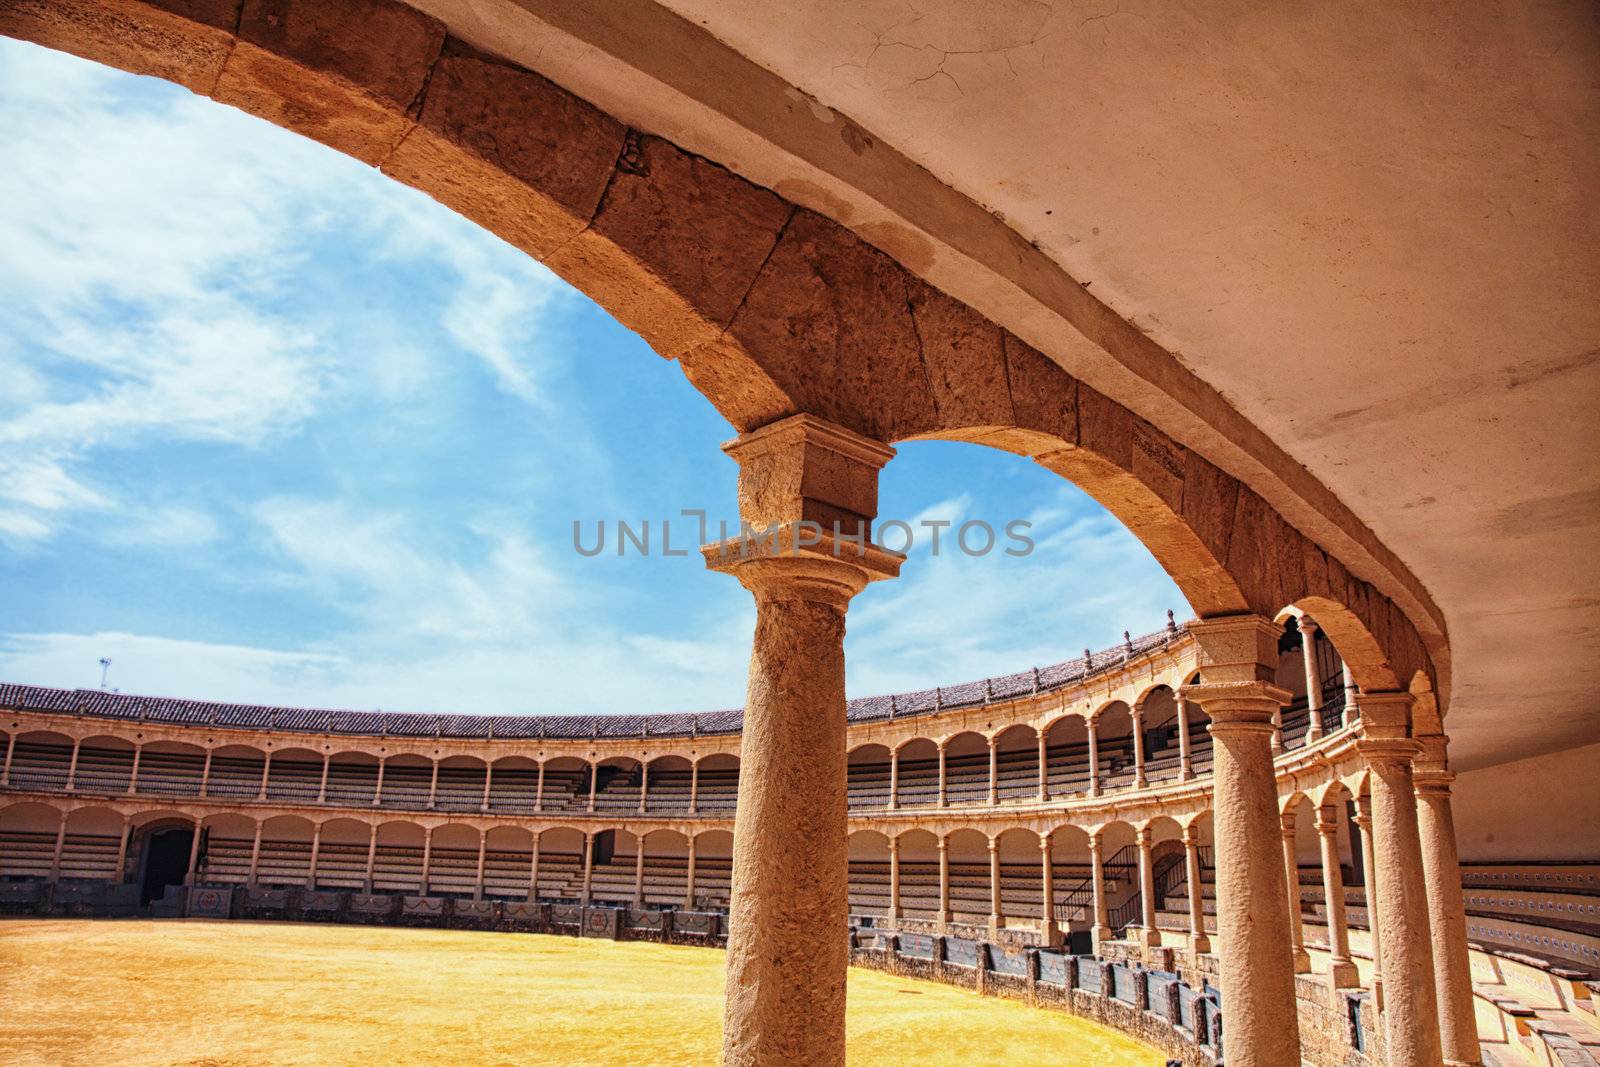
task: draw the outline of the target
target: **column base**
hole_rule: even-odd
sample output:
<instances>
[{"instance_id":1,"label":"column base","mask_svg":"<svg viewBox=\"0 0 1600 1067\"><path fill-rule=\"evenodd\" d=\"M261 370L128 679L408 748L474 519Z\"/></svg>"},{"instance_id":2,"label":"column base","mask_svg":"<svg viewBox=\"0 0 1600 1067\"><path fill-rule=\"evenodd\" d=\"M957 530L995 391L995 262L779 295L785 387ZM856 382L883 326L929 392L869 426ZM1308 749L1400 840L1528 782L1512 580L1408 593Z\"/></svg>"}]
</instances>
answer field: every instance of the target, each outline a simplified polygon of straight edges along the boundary
<instances>
[{"instance_id":1,"label":"column base","mask_svg":"<svg viewBox=\"0 0 1600 1067\"><path fill-rule=\"evenodd\" d=\"M1335 960L1330 962L1329 980L1332 989L1344 989L1357 987L1359 983L1358 971L1354 963L1348 960Z\"/></svg>"},{"instance_id":2,"label":"column base","mask_svg":"<svg viewBox=\"0 0 1600 1067\"><path fill-rule=\"evenodd\" d=\"M1160 931L1156 929L1141 928L1136 939L1137 943L1144 947L1160 947L1162 943Z\"/></svg>"},{"instance_id":3,"label":"column base","mask_svg":"<svg viewBox=\"0 0 1600 1067\"><path fill-rule=\"evenodd\" d=\"M1108 926L1100 925L1096 925L1092 927L1091 934L1092 944L1097 955L1102 943L1111 940L1111 931Z\"/></svg>"},{"instance_id":4,"label":"column base","mask_svg":"<svg viewBox=\"0 0 1600 1067\"><path fill-rule=\"evenodd\" d=\"M1303 974L1310 973L1312 969L1309 953L1303 949L1298 949L1293 952L1294 973L1299 974Z\"/></svg>"},{"instance_id":5,"label":"column base","mask_svg":"<svg viewBox=\"0 0 1600 1067\"><path fill-rule=\"evenodd\" d=\"M1189 941L1190 952L1194 955L1199 955L1210 954L1212 950L1209 937L1205 935L1191 935Z\"/></svg>"},{"instance_id":6,"label":"column base","mask_svg":"<svg viewBox=\"0 0 1600 1067\"><path fill-rule=\"evenodd\" d=\"M1054 922L1041 923L1040 937L1043 947L1056 948L1063 944L1065 939L1062 930L1058 924Z\"/></svg>"}]
</instances>

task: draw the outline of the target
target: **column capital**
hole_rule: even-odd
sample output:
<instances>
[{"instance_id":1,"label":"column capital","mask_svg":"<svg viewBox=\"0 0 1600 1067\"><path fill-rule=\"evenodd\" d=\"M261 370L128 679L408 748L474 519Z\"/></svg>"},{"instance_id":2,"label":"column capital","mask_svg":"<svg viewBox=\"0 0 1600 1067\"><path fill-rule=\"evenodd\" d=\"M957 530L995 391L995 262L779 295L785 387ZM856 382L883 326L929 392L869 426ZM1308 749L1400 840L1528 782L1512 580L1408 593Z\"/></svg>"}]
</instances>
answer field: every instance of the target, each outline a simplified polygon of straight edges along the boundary
<instances>
[{"instance_id":1,"label":"column capital","mask_svg":"<svg viewBox=\"0 0 1600 1067\"><path fill-rule=\"evenodd\" d=\"M1309 638L1317 632L1320 628L1313 618L1307 615L1300 615L1297 620L1299 632Z\"/></svg>"},{"instance_id":2,"label":"column capital","mask_svg":"<svg viewBox=\"0 0 1600 1067\"><path fill-rule=\"evenodd\" d=\"M1318 834L1325 837L1331 837L1336 834L1338 825L1336 813L1328 814L1323 806L1317 807L1313 826Z\"/></svg>"},{"instance_id":3,"label":"column capital","mask_svg":"<svg viewBox=\"0 0 1600 1067\"><path fill-rule=\"evenodd\" d=\"M941 853L941 854L947 852L947 841L942 836L936 839L937 851Z\"/></svg>"},{"instance_id":4,"label":"column capital","mask_svg":"<svg viewBox=\"0 0 1600 1067\"><path fill-rule=\"evenodd\" d=\"M988 851L992 855L998 852L998 843L996 839L990 838L988 841Z\"/></svg>"},{"instance_id":5,"label":"column capital","mask_svg":"<svg viewBox=\"0 0 1600 1067\"><path fill-rule=\"evenodd\" d=\"M1433 780L1443 779L1446 784L1454 780L1454 775L1449 769L1447 750L1448 746L1447 738L1442 734L1423 734L1413 738L1422 747L1415 761L1415 773L1420 780L1424 775Z\"/></svg>"},{"instance_id":6,"label":"column capital","mask_svg":"<svg viewBox=\"0 0 1600 1067\"><path fill-rule=\"evenodd\" d=\"M1298 821L1296 812L1292 810L1280 814L1280 826L1282 833L1285 838L1293 838L1297 833L1297 829Z\"/></svg>"},{"instance_id":7,"label":"column capital","mask_svg":"<svg viewBox=\"0 0 1600 1067\"><path fill-rule=\"evenodd\" d=\"M1183 686L1181 690L1188 699L1199 705L1210 721L1210 731L1214 735L1224 730L1247 732L1254 731L1270 734L1275 730L1273 719L1281 707L1292 699L1289 691L1265 681L1241 679Z\"/></svg>"},{"instance_id":8,"label":"column capital","mask_svg":"<svg viewBox=\"0 0 1600 1067\"><path fill-rule=\"evenodd\" d=\"M1151 842L1152 834L1149 826L1143 826L1135 829L1135 839L1137 844L1142 848L1148 847Z\"/></svg>"},{"instance_id":9,"label":"column capital","mask_svg":"<svg viewBox=\"0 0 1600 1067\"><path fill-rule=\"evenodd\" d=\"M893 448L809 414L797 414L749 432L723 445L723 450L740 465L739 496L741 519L755 526L786 525L808 520L830 530L837 523L847 530L866 532L877 511L877 473L895 454Z\"/></svg>"},{"instance_id":10,"label":"column capital","mask_svg":"<svg viewBox=\"0 0 1600 1067\"><path fill-rule=\"evenodd\" d=\"M1183 844L1187 847L1197 847L1199 843L1199 834L1197 828L1192 824L1183 826L1181 839Z\"/></svg>"},{"instance_id":11,"label":"column capital","mask_svg":"<svg viewBox=\"0 0 1600 1067\"><path fill-rule=\"evenodd\" d=\"M1263 616L1246 614L1198 620L1188 624L1187 631L1196 641L1200 671L1205 683L1272 682L1275 677L1278 659L1277 644L1283 628Z\"/></svg>"}]
</instances>

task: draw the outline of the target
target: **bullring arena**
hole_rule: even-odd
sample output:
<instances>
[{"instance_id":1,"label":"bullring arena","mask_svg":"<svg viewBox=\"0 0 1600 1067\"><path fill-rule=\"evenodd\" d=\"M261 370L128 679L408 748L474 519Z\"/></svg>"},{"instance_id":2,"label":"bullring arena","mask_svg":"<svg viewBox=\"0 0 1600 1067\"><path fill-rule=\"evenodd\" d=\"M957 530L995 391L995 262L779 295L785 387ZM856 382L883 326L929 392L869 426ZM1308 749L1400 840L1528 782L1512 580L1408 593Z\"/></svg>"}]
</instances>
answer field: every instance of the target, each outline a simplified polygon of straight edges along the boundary
<instances>
[{"instance_id":1,"label":"bullring arena","mask_svg":"<svg viewBox=\"0 0 1600 1067\"><path fill-rule=\"evenodd\" d=\"M505 715L339 711L0 684L0 1061L25 1064L516 1063L981 1063L1573 1067L1600 1062L1600 750L1594 696L1600 483L1585 438L1598 390L1594 150L1600 143L1600 31L1588 6L1556 1L1416 10L1379 36L1387 9L1217 11L1151 3L992 43L1030 4L969 10L954 1L876 29L819 3L762 12L701 0L568 4L529 0L0 0L0 33L173 83L321 142L422 191L547 265L678 367L732 428L740 518L773 537L704 545L705 564L749 589L757 610L744 708L695 714ZM1121 644L998 677L846 700L843 631L852 598L910 564L873 541L880 473L903 441L990 446L1076 484L1136 536L1187 598L1193 619L1132 620ZM890 93L872 64L896 47L938 58ZM965 102L1009 78L1004 107ZM1048 174L1023 164L1066 145Z\"/></svg>"}]
</instances>

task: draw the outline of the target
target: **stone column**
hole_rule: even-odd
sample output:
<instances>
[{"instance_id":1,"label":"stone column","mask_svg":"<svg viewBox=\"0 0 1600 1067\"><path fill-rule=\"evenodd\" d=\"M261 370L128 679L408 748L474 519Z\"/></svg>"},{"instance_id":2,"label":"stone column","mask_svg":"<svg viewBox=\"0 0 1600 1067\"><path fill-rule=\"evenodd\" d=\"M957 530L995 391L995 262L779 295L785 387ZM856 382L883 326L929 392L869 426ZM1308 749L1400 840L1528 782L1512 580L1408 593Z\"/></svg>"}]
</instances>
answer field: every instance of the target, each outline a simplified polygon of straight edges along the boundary
<instances>
[{"instance_id":1,"label":"stone column","mask_svg":"<svg viewBox=\"0 0 1600 1067\"><path fill-rule=\"evenodd\" d=\"M377 839L377 826L369 823L369 846L366 861L364 876L364 892L371 894L374 889L375 866Z\"/></svg>"},{"instance_id":2,"label":"stone column","mask_svg":"<svg viewBox=\"0 0 1600 1067\"><path fill-rule=\"evenodd\" d=\"M1003 911L1001 873L997 839L990 838L988 842L991 911L989 920L990 940L994 940L997 931L1005 927L1005 917Z\"/></svg>"},{"instance_id":3,"label":"stone column","mask_svg":"<svg viewBox=\"0 0 1600 1067\"><path fill-rule=\"evenodd\" d=\"M1308 616L1302 615L1299 619L1299 630L1302 637L1302 655L1307 688L1308 714L1308 732L1305 739L1307 744L1315 743L1324 736L1321 711L1321 686L1317 668L1315 650L1315 637L1319 626Z\"/></svg>"},{"instance_id":4,"label":"stone column","mask_svg":"<svg viewBox=\"0 0 1600 1067\"><path fill-rule=\"evenodd\" d=\"M63 810L59 813L58 830L55 841L48 881L54 882L59 879L62 856L64 849L64 843L69 814L69 810ZM194 861L191 857L191 871Z\"/></svg>"},{"instance_id":5,"label":"stone column","mask_svg":"<svg viewBox=\"0 0 1600 1067\"><path fill-rule=\"evenodd\" d=\"M704 546L708 567L734 575L756 598L757 616L744 717L729 918L723 1062L728 1067L785 1063L843 1065L845 1056L845 983L848 965L847 774L843 638L847 603L871 580L895 576L903 557L872 545L868 539L877 504L877 472L894 453L876 442L809 416L796 415L742 436L724 448L739 464L740 517L756 535Z\"/></svg>"},{"instance_id":6,"label":"stone column","mask_svg":"<svg viewBox=\"0 0 1600 1067\"><path fill-rule=\"evenodd\" d=\"M424 896L428 895L430 883L431 849L431 843L434 829L430 827L425 832L425 839L420 876L419 895Z\"/></svg>"},{"instance_id":7,"label":"stone column","mask_svg":"<svg viewBox=\"0 0 1600 1067\"><path fill-rule=\"evenodd\" d=\"M1088 791L1090 796L1098 796L1101 792L1098 763L1097 718L1085 718L1088 749L1089 774Z\"/></svg>"},{"instance_id":8,"label":"stone column","mask_svg":"<svg viewBox=\"0 0 1600 1067\"><path fill-rule=\"evenodd\" d=\"M590 906L592 899L592 884L594 841L593 831L584 833L583 855L584 861L581 902L584 907Z\"/></svg>"},{"instance_id":9,"label":"stone column","mask_svg":"<svg viewBox=\"0 0 1600 1067\"><path fill-rule=\"evenodd\" d=\"M1287 894L1290 940L1295 973L1309 973L1311 969L1310 957L1304 946L1303 919L1300 892L1297 846L1297 812L1292 808L1281 815L1281 832Z\"/></svg>"},{"instance_id":10,"label":"stone column","mask_svg":"<svg viewBox=\"0 0 1600 1067\"><path fill-rule=\"evenodd\" d=\"M81 738L75 738L69 762L68 772L63 791L72 792L76 786L76 774L82 742ZM209 759L209 749L207 755Z\"/></svg>"},{"instance_id":11,"label":"stone column","mask_svg":"<svg viewBox=\"0 0 1600 1067\"><path fill-rule=\"evenodd\" d=\"M950 879L947 840L941 835L937 840L937 847L939 870L939 920L941 932L950 923L952 915L950 907L949 887Z\"/></svg>"},{"instance_id":12,"label":"stone column","mask_svg":"<svg viewBox=\"0 0 1600 1067\"><path fill-rule=\"evenodd\" d=\"M207 748L204 761L199 796L204 798L209 796L209 782L213 761L213 748Z\"/></svg>"},{"instance_id":13,"label":"stone column","mask_svg":"<svg viewBox=\"0 0 1600 1067\"><path fill-rule=\"evenodd\" d=\"M648 763L641 760L641 790L638 808L638 812L641 816L646 813L647 809L648 787Z\"/></svg>"},{"instance_id":14,"label":"stone column","mask_svg":"<svg viewBox=\"0 0 1600 1067\"><path fill-rule=\"evenodd\" d=\"M1362 737L1356 747L1368 765L1373 814L1374 880L1379 887L1378 926L1382 931L1383 970L1385 978L1384 1022L1388 1063L1394 1067L1436 1067L1442 1060L1440 1026L1412 765L1421 746L1408 736L1411 695L1403 693L1360 694Z\"/></svg>"},{"instance_id":15,"label":"stone column","mask_svg":"<svg viewBox=\"0 0 1600 1067\"><path fill-rule=\"evenodd\" d=\"M1149 827L1140 827L1135 833L1138 855L1138 869L1141 904L1141 944L1148 947L1160 946L1160 937L1156 919L1151 842L1152 835Z\"/></svg>"},{"instance_id":16,"label":"stone column","mask_svg":"<svg viewBox=\"0 0 1600 1067\"><path fill-rule=\"evenodd\" d=\"M1347 727L1355 725L1359 721L1360 711L1358 700L1358 690L1352 673L1347 663L1342 663L1342 679L1344 691L1345 703L1343 711L1343 725Z\"/></svg>"},{"instance_id":17,"label":"stone column","mask_svg":"<svg viewBox=\"0 0 1600 1067\"><path fill-rule=\"evenodd\" d=\"M428 810L433 810L436 806L437 792L440 764L440 760L436 758L432 762L432 767L430 781L430 787L427 805Z\"/></svg>"},{"instance_id":18,"label":"stone column","mask_svg":"<svg viewBox=\"0 0 1600 1067\"><path fill-rule=\"evenodd\" d=\"M693 910L695 906L695 895L697 848L697 835L689 836L686 887L684 902L685 910Z\"/></svg>"},{"instance_id":19,"label":"stone column","mask_svg":"<svg viewBox=\"0 0 1600 1067\"><path fill-rule=\"evenodd\" d=\"M1134 782L1134 788L1145 788L1148 784L1145 769L1145 760L1142 709L1133 706L1130 717L1134 752L1135 775Z\"/></svg>"},{"instance_id":20,"label":"stone column","mask_svg":"<svg viewBox=\"0 0 1600 1067\"><path fill-rule=\"evenodd\" d=\"M1455 777L1448 769L1445 736L1434 734L1417 738L1423 749L1415 765L1414 774L1420 840L1428 906L1443 1055L1451 1066L1481 1064L1481 1053L1476 1029L1462 885L1451 803L1451 784Z\"/></svg>"},{"instance_id":21,"label":"stone column","mask_svg":"<svg viewBox=\"0 0 1600 1067\"><path fill-rule=\"evenodd\" d=\"M534 812L539 813L543 811L543 797L545 781L546 761L540 760L538 766Z\"/></svg>"},{"instance_id":22,"label":"stone column","mask_svg":"<svg viewBox=\"0 0 1600 1067\"><path fill-rule=\"evenodd\" d=\"M894 747L891 751L889 796L887 806L889 810L898 810L899 760L899 749Z\"/></svg>"},{"instance_id":23,"label":"stone column","mask_svg":"<svg viewBox=\"0 0 1600 1067\"><path fill-rule=\"evenodd\" d=\"M947 807L948 802L947 785L947 740L941 740L938 744L938 805L941 809Z\"/></svg>"},{"instance_id":24,"label":"stone column","mask_svg":"<svg viewBox=\"0 0 1600 1067\"><path fill-rule=\"evenodd\" d=\"M259 861L263 830L263 824L262 820L257 820L255 825L247 883L252 889L257 885Z\"/></svg>"},{"instance_id":25,"label":"stone column","mask_svg":"<svg viewBox=\"0 0 1600 1067\"><path fill-rule=\"evenodd\" d=\"M1197 831L1193 825L1184 826L1182 839L1185 853L1191 952L1196 955L1209 953L1211 948L1205 925L1202 882Z\"/></svg>"},{"instance_id":26,"label":"stone column","mask_svg":"<svg viewBox=\"0 0 1600 1067\"><path fill-rule=\"evenodd\" d=\"M540 859L540 845L542 832L532 832L532 838L528 902L537 902L539 897L538 882Z\"/></svg>"},{"instance_id":27,"label":"stone column","mask_svg":"<svg viewBox=\"0 0 1600 1067\"><path fill-rule=\"evenodd\" d=\"M1180 694L1175 699L1177 718L1180 760L1180 780L1187 781L1194 777L1190 732L1187 714L1187 700Z\"/></svg>"},{"instance_id":28,"label":"stone column","mask_svg":"<svg viewBox=\"0 0 1600 1067\"><path fill-rule=\"evenodd\" d=\"M119 840L118 850L114 868L114 882L119 885L125 881L125 869L132 828L131 816L125 816Z\"/></svg>"},{"instance_id":29,"label":"stone column","mask_svg":"<svg viewBox=\"0 0 1600 1067\"><path fill-rule=\"evenodd\" d=\"M997 805L998 801L997 760L997 738L990 736L987 740L988 744L988 786L987 803L991 806Z\"/></svg>"},{"instance_id":30,"label":"stone column","mask_svg":"<svg viewBox=\"0 0 1600 1067\"><path fill-rule=\"evenodd\" d=\"M326 803L329 774L331 767L331 754L324 754L324 766L322 770L317 801L319 805ZM209 752L208 750L207 773L209 772Z\"/></svg>"},{"instance_id":31,"label":"stone column","mask_svg":"<svg viewBox=\"0 0 1600 1067\"><path fill-rule=\"evenodd\" d=\"M381 805L383 787L386 765L386 759L380 756L374 796L372 803L373 808Z\"/></svg>"},{"instance_id":32,"label":"stone column","mask_svg":"<svg viewBox=\"0 0 1600 1067\"><path fill-rule=\"evenodd\" d=\"M192 885L196 874L201 839L203 827L203 819L197 817L191 841L191 849L183 885Z\"/></svg>"},{"instance_id":33,"label":"stone column","mask_svg":"<svg viewBox=\"0 0 1600 1067\"><path fill-rule=\"evenodd\" d=\"M1249 615L1202 620L1188 627L1198 646L1202 683L1184 687L1183 693L1207 715L1213 740L1214 818L1221 988L1228 1018L1227 1047L1230 1067L1274 1067L1301 1062L1284 869L1278 827L1277 795L1270 749L1273 715L1288 695L1273 684L1280 629L1265 618Z\"/></svg>"},{"instance_id":34,"label":"stone column","mask_svg":"<svg viewBox=\"0 0 1600 1067\"><path fill-rule=\"evenodd\" d=\"M644 901L644 870L645 866L644 835L636 835L636 852L634 898L634 907L642 909Z\"/></svg>"},{"instance_id":35,"label":"stone column","mask_svg":"<svg viewBox=\"0 0 1600 1067\"><path fill-rule=\"evenodd\" d=\"M1052 846L1054 840L1049 832L1040 836L1041 866L1041 943L1047 947L1055 947L1061 943L1060 929L1056 918Z\"/></svg>"},{"instance_id":36,"label":"stone column","mask_svg":"<svg viewBox=\"0 0 1600 1067\"><path fill-rule=\"evenodd\" d=\"M492 788L492 775L494 763L486 759L486 769L485 784L480 809L483 812L487 813L490 809L490 803Z\"/></svg>"},{"instance_id":37,"label":"stone column","mask_svg":"<svg viewBox=\"0 0 1600 1067\"><path fill-rule=\"evenodd\" d=\"M130 774L129 784L126 791L128 795L132 795L136 792L142 754L142 746L136 744ZM8 749L8 761L10 755Z\"/></svg>"},{"instance_id":38,"label":"stone column","mask_svg":"<svg viewBox=\"0 0 1600 1067\"><path fill-rule=\"evenodd\" d=\"M1350 956L1344 889L1338 851L1337 834L1337 811L1329 804L1317 809L1316 828L1319 838L1324 893L1326 905L1330 952L1330 984L1334 989L1351 988L1359 984L1357 970Z\"/></svg>"},{"instance_id":39,"label":"stone column","mask_svg":"<svg viewBox=\"0 0 1600 1067\"><path fill-rule=\"evenodd\" d=\"M1360 835L1363 865L1363 890L1373 965L1370 987L1380 1011L1383 1003L1383 980L1381 932L1378 920L1378 887L1374 877L1375 857L1372 834L1372 806L1370 796L1363 796L1358 801L1357 813L1352 820Z\"/></svg>"},{"instance_id":40,"label":"stone column","mask_svg":"<svg viewBox=\"0 0 1600 1067\"><path fill-rule=\"evenodd\" d=\"M1038 755L1039 781L1038 798L1041 803L1048 802L1050 798L1049 780L1049 762L1046 736L1042 731L1038 736Z\"/></svg>"},{"instance_id":41,"label":"stone column","mask_svg":"<svg viewBox=\"0 0 1600 1067\"><path fill-rule=\"evenodd\" d=\"M1105 895L1102 843L1099 833L1090 835L1090 850L1092 873L1093 916L1092 941L1094 952L1098 955L1102 943L1110 939L1111 933L1108 923Z\"/></svg>"},{"instance_id":42,"label":"stone column","mask_svg":"<svg viewBox=\"0 0 1600 1067\"><path fill-rule=\"evenodd\" d=\"M10 783L10 776L15 744L15 732L7 734L7 741L3 767L0 767L0 787L8 787Z\"/></svg>"},{"instance_id":43,"label":"stone column","mask_svg":"<svg viewBox=\"0 0 1600 1067\"><path fill-rule=\"evenodd\" d=\"M309 890L316 890L316 878L320 848L320 838L323 825L319 823L314 826L314 832L311 850L309 868L305 888Z\"/></svg>"},{"instance_id":44,"label":"stone column","mask_svg":"<svg viewBox=\"0 0 1600 1067\"><path fill-rule=\"evenodd\" d=\"M264 753L263 769L258 791L257 800L262 801L267 800L270 771L270 766L272 759L273 752L269 750Z\"/></svg>"},{"instance_id":45,"label":"stone column","mask_svg":"<svg viewBox=\"0 0 1600 1067\"><path fill-rule=\"evenodd\" d=\"M473 900L480 900L484 897L485 886L486 856L487 848L487 831L480 829L480 845L477 860Z\"/></svg>"},{"instance_id":46,"label":"stone column","mask_svg":"<svg viewBox=\"0 0 1600 1067\"><path fill-rule=\"evenodd\" d=\"M898 929L901 914L900 899L900 857L898 836L890 836L889 841L890 875L890 894L887 917L892 929Z\"/></svg>"},{"instance_id":47,"label":"stone column","mask_svg":"<svg viewBox=\"0 0 1600 1067\"><path fill-rule=\"evenodd\" d=\"M691 761L691 775L690 792L688 812L692 815L698 813L698 773L699 759Z\"/></svg>"},{"instance_id":48,"label":"stone column","mask_svg":"<svg viewBox=\"0 0 1600 1067\"><path fill-rule=\"evenodd\" d=\"M596 809L596 799L599 765L597 761L590 760L590 783L587 804L587 813L593 813Z\"/></svg>"}]
</instances>

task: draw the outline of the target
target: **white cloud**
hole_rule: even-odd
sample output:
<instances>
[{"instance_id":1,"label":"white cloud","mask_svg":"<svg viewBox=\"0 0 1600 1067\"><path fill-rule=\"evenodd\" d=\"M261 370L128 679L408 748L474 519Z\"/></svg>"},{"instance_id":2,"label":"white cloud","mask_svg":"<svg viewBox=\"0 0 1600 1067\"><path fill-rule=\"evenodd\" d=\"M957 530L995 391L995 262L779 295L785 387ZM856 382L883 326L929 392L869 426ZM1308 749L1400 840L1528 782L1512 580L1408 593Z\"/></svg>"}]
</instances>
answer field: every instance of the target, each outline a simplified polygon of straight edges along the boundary
<instances>
[{"instance_id":1,"label":"white cloud","mask_svg":"<svg viewBox=\"0 0 1600 1067\"><path fill-rule=\"evenodd\" d=\"M126 504L121 487L86 484L77 473L98 449L134 447L150 441L203 441L250 448L296 431L325 407L333 390L362 391L371 380L388 396L425 385L427 351L406 339L387 336L388 302L408 303L408 294L322 293L316 319L285 305L319 235L331 233L368 255L433 262L451 282L437 324L510 395L539 402L544 315L566 288L545 269L417 193L325 148L210 101L27 44L0 40L0 140L7 148L0 189L0 307L13 337L0 350L0 456L0 502L12 517L0 531L37 540L48 536L66 512ZM49 480L76 490L42 502L7 487ZM344 334L375 336L383 344L341 345L324 330L331 322Z\"/></svg>"}]
</instances>

